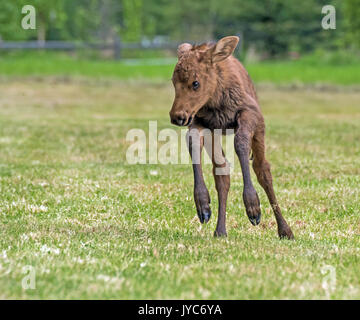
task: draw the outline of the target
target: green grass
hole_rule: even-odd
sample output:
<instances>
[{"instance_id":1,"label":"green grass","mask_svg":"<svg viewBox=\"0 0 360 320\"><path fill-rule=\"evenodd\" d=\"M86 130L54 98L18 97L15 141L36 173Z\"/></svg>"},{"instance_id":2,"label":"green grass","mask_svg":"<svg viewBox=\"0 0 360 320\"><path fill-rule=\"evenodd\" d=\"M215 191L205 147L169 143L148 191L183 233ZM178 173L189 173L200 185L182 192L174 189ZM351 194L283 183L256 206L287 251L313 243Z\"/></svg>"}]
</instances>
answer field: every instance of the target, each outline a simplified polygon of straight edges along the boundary
<instances>
[{"instance_id":1,"label":"green grass","mask_svg":"<svg viewBox=\"0 0 360 320\"><path fill-rule=\"evenodd\" d=\"M296 237L295 241L280 241L277 236L275 221L265 195L253 177L262 204L263 216L261 224L254 228L247 219L242 201L242 180L239 165L235 162L227 211L228 238L215 240L212 235L215 228L217 200L210 165L205 166L205 179L211 194L213 215L208 225L201 226L197 219L193 199L192 168L188 165L128 165L124 159L128 144L124 138L130 128L148 129L148 120L158 120L159 129L170 127L168 113L173 97L173 90L169 83L76 81L62 82L55 79L40 81L12 79L0 83L0 298L129 299L269 299L360 298L360 200L360 125L359 92L320 92L309 90L284 91L273 89L260 89L259 94L267 125L267 156L272 165L275 187L280 205ZM23 268L28 265L35 267L36 289L22 290ZM336 286L334 291L322 288L327 276L320 271L328 264L336 270Z\"/></svg>"},{"instance_id":2,"label":"green grass","mask_svg":"<svg viewBox=\"0 0 360 320\"><path fill-rule=\"evenodd\" d=\"M124 63L120 61L95 59L78 59L63 55L44 53L41 52L37 54L6 56L0 59L0 75L9 76L77 76L101 78L118 78L122 79L137 78L147 78L170 79L174 64L156 65L142 63L135 65L132 63Z\"/></svg>"},{"instance_id":3,"label":"green grass","mask_svg":"<svg viewBox=\"0 0 360 320\"><path fill-rule=\"evenodd\" d=\"M165 59L163 63L156 64L150 59L138 59L137 62L127 60L121 61L80 58L73 57L63 54L38 52L27 54L13 54L0 56L0 76L10 76L14 77L33 76L72 76L100 78L135 79L147 78L151 79L170 80L176 60ZM318 54L295 61L273 61L245 64L251 76L256 83L265 82L284 85L319 84L346 85L360 85L360 59L339 56L335 55Z\"/></svg>"},{"instance_id":4,"label":"green grass","mask_svg":"<svg viewBox=\"0 0 360 320\"><path fill-rule=\"evenodd\" d=\"M338 65L311 65L306 63L293 61L286 61L284 62L264 62L246 66L250 75L255 82L265 82L286 85L293 84L297 85L308 84L330 84L334 85L338 84L343 85L347 85L360 84L360 64Z\"/></svg>"}]
</instances>

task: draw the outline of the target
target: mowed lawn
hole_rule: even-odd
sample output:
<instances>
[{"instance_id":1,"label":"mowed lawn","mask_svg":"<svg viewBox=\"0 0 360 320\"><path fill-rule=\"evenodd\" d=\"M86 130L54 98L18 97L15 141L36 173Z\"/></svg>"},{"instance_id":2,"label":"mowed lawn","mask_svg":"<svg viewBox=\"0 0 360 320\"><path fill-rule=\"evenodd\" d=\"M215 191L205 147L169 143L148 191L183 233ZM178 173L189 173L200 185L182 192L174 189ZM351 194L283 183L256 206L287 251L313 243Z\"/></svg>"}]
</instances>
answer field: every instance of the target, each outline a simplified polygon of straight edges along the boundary
<instances>
[{"instance_id":1,"label":"mowed lawn","mask_svg":"<svg viewBox=\"0 0 360 320\"><path fill-rule=\"evenodd\" d=\"M260 87L258 91L267 126L267 158L272 164L275 188L284 215L293 229L296 241L278 240L274 218L264 192L253 177L262 205L263 216L260 226L253 227L246 216L242 198L242 178L239 166L235 161L227 210L228 238L213 239L217 215L217 199L210 165L205 166L205 179L211 195L213 215L208 225L199 225L193 200L193 181L191 165L130 165L126 163L126 133L133 128L148 130L148 120L157 120L159 129L176 128L170 124L168 115L174 94L170 82L129 81L88 79L64 81L55 78L29 79L2 79L0 88L0 298L61 299L300 299L337 299L360 298L360 92L341 88L324 91L279 89ZM22 289L23 278L27 276L26 266L31 266L35 272L36 289Z\"/></svg>"},{"instance_id":2,"label":"mowed lawn","mask_svg":"<svg viewBox=\"0 0 360 320\"><path fill-rule=\"evenodd\" d=\"M149 78L154 82L169 81L177 58L139 59L108 60L102 59L90 59L62 54L45 52L41 52L14 53L7 55L0 55L0 77L9 76L22 78L27 77L40 77L57 75L65 78L72 77L86 77L94 79L108 78L127 80ZM269 83L284 86L292 85L297 87L310 84L318 86L329 85L360 85L360 56L350 53L334 54L328 52L322 54L305 56L297 60L275 60L255 62L247 61L242 61L255 82Z\"/></svg>"}]
</instances>

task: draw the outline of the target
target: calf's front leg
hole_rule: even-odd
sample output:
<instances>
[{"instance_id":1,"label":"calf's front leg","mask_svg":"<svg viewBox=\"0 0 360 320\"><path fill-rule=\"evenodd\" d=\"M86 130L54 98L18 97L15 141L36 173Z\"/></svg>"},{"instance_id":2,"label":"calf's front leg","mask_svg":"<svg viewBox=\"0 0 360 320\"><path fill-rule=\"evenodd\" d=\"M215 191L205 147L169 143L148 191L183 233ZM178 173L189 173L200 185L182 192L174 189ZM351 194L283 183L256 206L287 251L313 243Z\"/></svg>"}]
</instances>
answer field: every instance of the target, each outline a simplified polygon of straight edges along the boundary
<instances>
[{"instance_id":1,"label":"calf's front leg","mask_svg":"<svg viewBox=\"0 0 360 320\"><path fill-rule=\"evenodd\" d=\"M207 223L211 217L210 200L210 196L207 188L204 181L202 169L201 159L201 155L204 144L204 137L202 134L202 130L205 128L194 126L190 127L186 137L189 151L192 160L192 164L194 177L194 198L198 216L201 223Z\"/></svg>"},{"instance_id":2,"label":"calf's front leg","mask_svg":"<svg viewBox=\"0 0 360 320\"><path fill-rule=\"evenodd\" d=\"M228 162L225 157L221 144L221 135L213 133L211 139L210 143L205 142L205 147L207 152L212 160L213 166L213 174L216 188L218 196L218 217L216 229L214 233L214 237L227 236L226 227L226 206L228 193L230 186L230 166Z\"/></svg>"}]
</instances>

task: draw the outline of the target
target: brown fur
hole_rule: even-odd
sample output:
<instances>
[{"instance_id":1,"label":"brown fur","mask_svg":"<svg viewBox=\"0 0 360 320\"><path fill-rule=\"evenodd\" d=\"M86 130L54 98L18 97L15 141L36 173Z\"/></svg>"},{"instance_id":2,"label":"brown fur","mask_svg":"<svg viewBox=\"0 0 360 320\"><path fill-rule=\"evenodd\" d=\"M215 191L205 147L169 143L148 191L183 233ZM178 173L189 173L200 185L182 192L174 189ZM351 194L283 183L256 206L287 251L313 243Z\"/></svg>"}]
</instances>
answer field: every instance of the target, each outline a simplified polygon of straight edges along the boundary
<instances>
[{"instance_id":1,"label":"brown fur","mask_svg":"<svg viewBox=\"0 0 360 320\"><path fill-rule=\"evenodd\" d=\"M252 148L253 156L253 167L259 182L266 192L273 209L278 225L278 232L280 237L293 238L291 230L282 215L274 193L269 163L265 160L265 147L264 143L265 127L264 120L258 102L254 86L247 72L241 63L231 55L238 42L238 37L225 37L217 43L210 43L193 46L186 44L179 45L178 54L179 59L174 71L172 80L175 88L175 98L170 114L172 123L179 125L187 125L192 132L199 132L199 135L189 135L189 151L194 160L193 145L198 146L200 154L205 141L201 135L202 129L222 129L223 133L228 129L235 129L234 147L239 158L243 175L244 185L243 198L247 214L252 224L257 225L260 221L260 202L251 180L249 169L249 155ZM226 160L220 145L212 133L212 145L204 148L213 150L212 158L213 162L215 183L219 200L219 208L218 223L215 232L215 236L226 235L225 217L227 196L230 185L230 178L229 173L220 175L216 174L216 169L226 167ZM194 196L198 214L201 222L207 222L211 215L209 194L204 181L202 173L201 163L193 163L194 177ZM223 158L223 162L215 161L214 154ZM197 81L199 88L193 87Z\"/></svg>"}]
</instances>

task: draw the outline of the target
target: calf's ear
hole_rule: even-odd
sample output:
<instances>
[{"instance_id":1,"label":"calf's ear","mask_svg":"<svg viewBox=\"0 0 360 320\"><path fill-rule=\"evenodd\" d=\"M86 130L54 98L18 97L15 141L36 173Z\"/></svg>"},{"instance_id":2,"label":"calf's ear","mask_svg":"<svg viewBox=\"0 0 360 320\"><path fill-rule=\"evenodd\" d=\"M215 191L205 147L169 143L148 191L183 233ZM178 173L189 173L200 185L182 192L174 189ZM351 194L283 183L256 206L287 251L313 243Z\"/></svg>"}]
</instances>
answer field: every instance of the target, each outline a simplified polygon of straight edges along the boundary
<instances>
[{"instance_id":1,"label":"calf's ear","mask_svg":"<svg viewBox=\"0 0 360 320\"><path fill-rule=\"evenodd\" d=\"M188 43L183 43L178 46L177 53L179 60L180 58L183 54L191 49L192 49L192 45Z\"/></svg>"},{"instance_id":2,"label":"calf's ear","mask_svg":"<svg viewBox=\"0 0 360 320\"><path fill-rule=\"evenodd\" d=\"M236 36L229 36L221 39L217 42L213 50L212 55L212 62L215 63L219 62L225 59L231 55L235 49L240 39Z\"/></svg>"}]
</instances>

